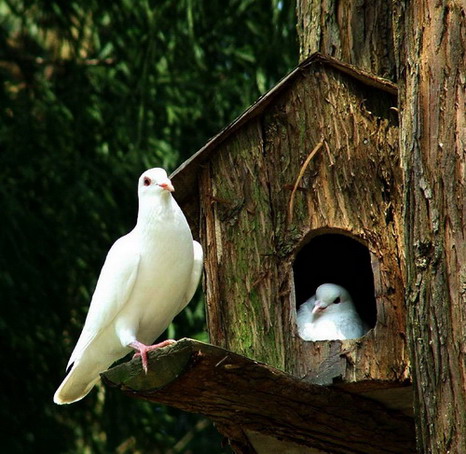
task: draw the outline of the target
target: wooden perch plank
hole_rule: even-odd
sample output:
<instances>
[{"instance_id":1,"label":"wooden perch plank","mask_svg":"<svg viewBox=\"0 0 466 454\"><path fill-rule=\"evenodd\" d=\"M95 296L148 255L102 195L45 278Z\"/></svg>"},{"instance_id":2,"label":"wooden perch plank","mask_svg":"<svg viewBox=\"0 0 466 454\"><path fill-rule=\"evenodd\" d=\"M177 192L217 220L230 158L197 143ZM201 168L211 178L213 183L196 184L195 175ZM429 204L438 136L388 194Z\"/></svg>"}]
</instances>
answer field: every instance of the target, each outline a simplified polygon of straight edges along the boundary
<instances>
[{"instance_id":1,"label":"wooden perch plank","mask_svg":"<svg viewBox=\"0 0 466 454\"><path fill-rule=\"evenodd\" d=\"M144 374L139 358L116 367L102 374L103 380L109 385L118 387L127 395L176 407L185 411L203 414L212 419L223 433L229 437L237 452L255 452L248 443L245 432L259 433L292 443L335 454L344 453L405 453L416 452L412 420L401 413L388 410L378 403L341 390L306 383L271 367L215 346L190 339L182 339L173 345L150 353L148 374Z\"/></svg>"}]
</instances>

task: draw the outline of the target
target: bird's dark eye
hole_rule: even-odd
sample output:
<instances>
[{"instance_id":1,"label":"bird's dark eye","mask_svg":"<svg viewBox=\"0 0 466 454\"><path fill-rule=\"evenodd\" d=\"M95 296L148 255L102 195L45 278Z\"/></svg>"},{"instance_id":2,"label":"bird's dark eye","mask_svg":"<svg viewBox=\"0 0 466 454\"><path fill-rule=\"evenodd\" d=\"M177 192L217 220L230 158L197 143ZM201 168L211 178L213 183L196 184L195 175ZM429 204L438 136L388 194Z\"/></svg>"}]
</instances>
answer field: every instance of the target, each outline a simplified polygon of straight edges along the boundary
<instances>
[{"instance_id":1,"label":"bird's dark eye","mask_svg":"<svg viewBox=\"0 0 466 454\"><path fill-rule=\"evenodd\" d=\"M341 301L340 297L338 297L334 300L333 304L339 304Z\"/></svg>"},{"instance_id":2,"label":"bird's dark eye","mask_svg":"<svg viewBox=\"0 0 466 454\"><path fill-rule=\"evenodd\" d=\"M151 179L148 177L144 177L144 178L143 182L144 186L149 186L151 183Z\"/></svg>"}]
</instances>

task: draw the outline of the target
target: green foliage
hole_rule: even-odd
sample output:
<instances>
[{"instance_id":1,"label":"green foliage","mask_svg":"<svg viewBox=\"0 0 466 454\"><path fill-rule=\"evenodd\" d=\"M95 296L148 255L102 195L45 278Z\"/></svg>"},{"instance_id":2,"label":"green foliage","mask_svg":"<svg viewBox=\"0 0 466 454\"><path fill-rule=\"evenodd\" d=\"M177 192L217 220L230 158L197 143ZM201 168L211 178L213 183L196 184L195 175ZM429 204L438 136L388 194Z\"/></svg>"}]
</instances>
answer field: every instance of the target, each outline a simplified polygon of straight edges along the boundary
<instances>
[{"instance_id":1,"label":"green foliage","mask_svg":"<svg viewBox=\"0 0 466 454\"><path fill-rule=\"evenodd\" d=\"M2 297L0 320L2 387L0 409L3 452L92 453L155 453L222 452L215 430L198 417L167 408L128 399L101 387L82 401L67 408L53 405L52 394L64 375L64 368L83 323L91 294L106 252L114 240L133 226L137 208L135 180L146 167L163 166L171 171L289 70L297 57L293 0L177 0L140 1L54 0L5 0L0 2L0 203L3 224L0 230L0 293ZM169 329L171 335L206 339L202 302L199 296Z\"/></svg>"}]
</instances>

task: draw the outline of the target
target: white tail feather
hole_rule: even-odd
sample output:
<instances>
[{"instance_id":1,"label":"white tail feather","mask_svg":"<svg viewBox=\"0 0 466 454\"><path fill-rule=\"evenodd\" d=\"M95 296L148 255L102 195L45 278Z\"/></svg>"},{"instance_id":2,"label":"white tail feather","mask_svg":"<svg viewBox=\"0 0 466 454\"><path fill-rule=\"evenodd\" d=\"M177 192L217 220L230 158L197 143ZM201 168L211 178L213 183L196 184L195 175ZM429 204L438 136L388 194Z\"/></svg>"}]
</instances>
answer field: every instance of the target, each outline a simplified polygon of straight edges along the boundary
<instances>
[{"instance_id":1,"label":"white tail feather","mask_svg":"<svg viewBox=\"0 0 466 454\"><path fill-rule=\"evenodd\" d=\"M82 361L77 361L72 367L70 371L54 394L54 402L57 404L69 404L80 400L86 396L91 391L93 387L99 380L101 372L107 369L110 364L102 364L102 362L91 364L87 360L84 365Z\"/></svg>"}]
</instances>

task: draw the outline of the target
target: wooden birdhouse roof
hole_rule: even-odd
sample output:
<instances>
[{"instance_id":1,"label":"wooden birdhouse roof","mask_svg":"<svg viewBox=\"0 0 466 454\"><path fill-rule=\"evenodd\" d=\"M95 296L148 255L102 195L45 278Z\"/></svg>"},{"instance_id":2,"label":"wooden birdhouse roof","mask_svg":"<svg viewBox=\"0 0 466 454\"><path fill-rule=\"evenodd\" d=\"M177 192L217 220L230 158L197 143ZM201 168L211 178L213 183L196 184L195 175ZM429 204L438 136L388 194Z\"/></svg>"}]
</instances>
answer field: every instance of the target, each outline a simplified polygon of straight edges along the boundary
<instances>
[{"instance_id":1,"label":"wooden birdhouse roof","mask_svg":"<svg viewBox=\"0 0 466 454\"><path fill-rule=\"evenodd\" d=\"M396 97L397 93L397 86L392 82L362 70L356 67L320 53L315 53L301 63L287 75L280 80L274 87L264 94L232 122L223 129L174 171L171 176L176 186L176 199L187 215L193 229L197 231L197 224L199 204L196 189L196 183L199 170L202 164L208 160L221 144L246 124L266 111L269 106L288 88L306 73L309 68L317 66L338 71L369 87Z\"/></svg>"}]
</instances>

